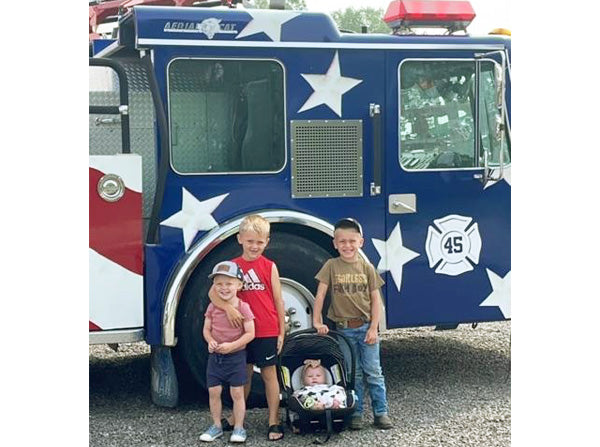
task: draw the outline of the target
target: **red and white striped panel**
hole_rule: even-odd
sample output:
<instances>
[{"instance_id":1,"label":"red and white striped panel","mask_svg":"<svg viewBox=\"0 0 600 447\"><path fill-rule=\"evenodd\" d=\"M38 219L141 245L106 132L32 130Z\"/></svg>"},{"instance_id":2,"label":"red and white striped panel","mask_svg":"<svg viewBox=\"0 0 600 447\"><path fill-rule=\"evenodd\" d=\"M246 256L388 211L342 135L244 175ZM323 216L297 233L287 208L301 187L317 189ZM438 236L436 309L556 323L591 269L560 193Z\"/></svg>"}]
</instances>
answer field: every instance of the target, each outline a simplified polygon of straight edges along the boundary
<instances>
[{"instance_id":1,"label":"red and white striped panel","mask_svg":"<svg viewBox=\"0 0 600 447\"><path fill-rule=\"evenodd\" d=\"M143 283L142 202L142 163L141 156L133 154L90 156L89 179L89 223L90 227L89 242L89 331L113 329L138 328L143 326ZM98 182L106 174L116 174L122 179L126 188L124 194L117 202L107 202L97 192Z\"/></svg>"}]
</instances>

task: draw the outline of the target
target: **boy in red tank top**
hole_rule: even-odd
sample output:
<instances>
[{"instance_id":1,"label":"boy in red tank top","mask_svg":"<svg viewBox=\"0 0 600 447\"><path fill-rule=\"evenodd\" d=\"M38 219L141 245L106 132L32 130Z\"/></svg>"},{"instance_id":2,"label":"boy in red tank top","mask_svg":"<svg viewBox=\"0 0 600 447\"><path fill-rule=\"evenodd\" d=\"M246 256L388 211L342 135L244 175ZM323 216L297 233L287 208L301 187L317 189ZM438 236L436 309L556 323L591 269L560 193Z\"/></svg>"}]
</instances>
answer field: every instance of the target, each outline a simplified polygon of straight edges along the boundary
<instances>
[{"instance_id":1,"label":"boy in red tank top","mask_svg":"<svg viewBox=\"0 0 600 447\"><path fill-rule=\"evenodd\" d=\"M268 221L259 215L251 215L242 220L237 238L242 248L242 255L232 260L238 264L244 272L244 286L238 294L239 298L248 303L255 317L255 339L247 345L247 371L249 379L245 387L245 398L249 395L254 365L259 366L264 384L269 414L268 439L274 441L283 438L283 427L280 423L279 412L279 385L276 372L276 361L283 345L285 327L284 322L284 307L278 270L275 263L262 255L269 241L270 225ZM226 311L230 322L237 327L243 323L243 317L234 307L220 299L211 287L209 298L214 305ZM233 423L224 421L224 429L229 429Z\"/></svg>"}]
</instances>

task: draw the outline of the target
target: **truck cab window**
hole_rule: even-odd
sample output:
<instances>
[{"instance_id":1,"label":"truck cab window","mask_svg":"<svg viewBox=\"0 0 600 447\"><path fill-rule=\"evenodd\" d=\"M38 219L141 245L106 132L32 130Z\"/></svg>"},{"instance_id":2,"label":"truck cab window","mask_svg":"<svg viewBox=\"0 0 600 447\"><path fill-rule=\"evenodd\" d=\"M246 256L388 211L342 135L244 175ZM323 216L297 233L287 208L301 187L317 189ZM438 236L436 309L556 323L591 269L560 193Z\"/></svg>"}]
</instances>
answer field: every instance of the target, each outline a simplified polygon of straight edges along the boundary
<instances>
[{"instance_id":1,"label":"truck cab window","mask_svg":"<svg viewBox=\"0 0 600 447\"><path fill-rule=\"evenodd\" d=\"M400 159L402 167L407 170L472 168L482 166L482 157L476 157L475 132L475 61L441 61L407 60L400 65ZM494 64L490 61L482 64L480 87L480 122L481 154L485 148L490 156L490 164L494 158L498 162L499 148L494 146L499 144L491 134L498 112L495 101L495 87L493 74ZM504 162L509 160L507 148L508 143L504 143L505 149Z\"/></svg>"},{"instance_id":2,"label":"truck cab window","mask_svg":"<svg viewBox=\"0 0 600 447\"><path fill-rule=\"evenodd\" d=\"M284 101L283 70L280 64L274 61L258 60L231 60L177 59L170 64L168 73L171 149L171 159L173 167L177 172L186 173L274 172L282 168L285 160Z\"/></svg>"}]
</instances>

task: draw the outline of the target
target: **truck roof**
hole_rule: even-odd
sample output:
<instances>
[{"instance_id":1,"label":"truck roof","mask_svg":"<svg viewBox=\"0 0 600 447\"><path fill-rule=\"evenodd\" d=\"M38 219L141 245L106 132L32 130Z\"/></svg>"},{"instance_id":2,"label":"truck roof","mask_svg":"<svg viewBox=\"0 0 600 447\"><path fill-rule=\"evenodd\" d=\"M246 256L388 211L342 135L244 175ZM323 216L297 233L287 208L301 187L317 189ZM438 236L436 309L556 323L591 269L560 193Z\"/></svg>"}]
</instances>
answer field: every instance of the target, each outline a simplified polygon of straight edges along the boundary
<instances>
[{"instance_id":1,"label":"truck roof","mask_svg":"<svg viewBox=\"0 0 600 447\"><path fill-rule=\"evenodd\" d=\"M401 48L406 45L410 47L417 45L450 47L472 45L494 48L510 48L510 38L496 35L483 37L448 35L441 36L344 33L339 31L335 22L328 13L285 10L229 9L182 7L136 6L131 13L122 20L122 25L129 21L133 26L128 28L135 33L135 45L139 48L167 45L186 46L246 46L361 48Z\"/></svg>"}]
</instances>

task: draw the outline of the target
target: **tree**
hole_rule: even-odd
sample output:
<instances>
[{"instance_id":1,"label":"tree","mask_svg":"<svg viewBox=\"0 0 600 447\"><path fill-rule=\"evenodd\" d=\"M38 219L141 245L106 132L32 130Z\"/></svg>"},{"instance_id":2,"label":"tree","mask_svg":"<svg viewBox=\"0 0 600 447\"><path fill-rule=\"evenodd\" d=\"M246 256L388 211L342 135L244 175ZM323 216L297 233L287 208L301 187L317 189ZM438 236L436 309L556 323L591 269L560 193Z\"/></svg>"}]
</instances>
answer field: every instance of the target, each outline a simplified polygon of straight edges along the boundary
<instances>
[{"instance_id":1,"label":"tree","mask_svg":"<svg viewBox=\"0 0 600 447\"><path fill-rule=\"evenodd\" d=\"M382 33L389 34L391 30L383 20L385 12L382 8L377 9L370 7L357 9L349 7L343 10L335 11L331 14L339 29L347 31L362 32L362 26L366 26L369 33Z\"/></svg>"},{"instance_id":2,"label":"tree","mask_svg":"<svg viewBox=\"0 0 600 447\"><path fill-rule=\"evenodd\" d=\"M308 10L306 5L305 0L286 0L285 9L300 10ZM256 8L261 9L269 9L269 0L253 0L252 2Z\"/></svg>"}]
</instances>

